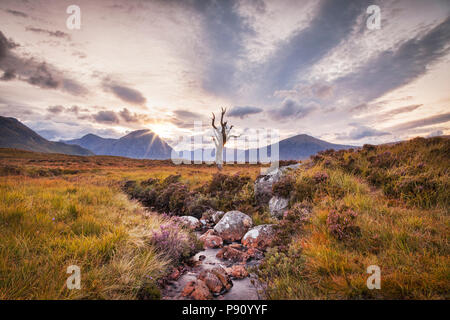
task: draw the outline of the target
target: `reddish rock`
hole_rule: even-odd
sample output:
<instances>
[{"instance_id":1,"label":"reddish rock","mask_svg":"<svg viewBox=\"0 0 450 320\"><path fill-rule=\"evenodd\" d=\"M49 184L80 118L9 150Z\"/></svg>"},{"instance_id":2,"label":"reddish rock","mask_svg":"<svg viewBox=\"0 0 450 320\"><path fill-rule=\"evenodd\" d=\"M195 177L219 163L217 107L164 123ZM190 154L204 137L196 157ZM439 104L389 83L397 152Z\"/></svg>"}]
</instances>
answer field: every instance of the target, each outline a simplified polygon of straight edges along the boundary
<instances>
[{"instance_id":1,"label":"reddish rock","mask_svg":"<svg viewBox=\"0 0 450 320\"><path fill-rule=\"evenodd\" d=\"M223 291L224 291L225 287L218 277L215 274L208 270L203 270L198 277L198 279L202 280L213 294L219 294Z\"/></svg>"},{"instance_id":2,"label":"reddish rock","mask_svg":"<svg viewBox=\"0 0 450 320\"><path fill-rule=\"evenodd\" d=\"M252 247L248 249L246 253L247 253L248 256L254 259L260 260L261 259L264 257L263 252L255 248Z\"/></svg>"},{"instance_id":3,"label":"reddish rock","mask_svg":"<svg viewBox=\"0 0 450 320\"><path fill-rule=\"evenodd\" d=\"M273 225L266 224L260 225L255 227L251 229L246 233L242 239L242 244L248 247L259 248L257 249L263 250L267 248L267 247L271 245L274 238L275 233Z\"/></svg>"},{"instance_id":4,"label":"reddish rock","mask_svg":"<svg viewBox=\"0 0 450 320\"><path fill-rule=\"evenodd\" d=\"M216 256L218 258L226 260L230 260L234 262L244 262L248 260L249 256L244 252L234 248L230 246L226 246L220 250L219 251Z\"/></svg>"},{"instance_id":5,"label":"reddish rock","mask_svg":"<svg viewBox=\"0 0 450 320\"><path fill-rule=\"evenodd\" d=\"M232 267L228 268L225 269L228 275L229 275L235 278L239 279L247 277L249 275L247 270L246 269L243 265L233 265Z\"/></svg>"},{"instance_id":6,"label":"reddish rock","mask_svg":"<svg viewBox=\"0 0 450 320\"><path fill-rule=\"evenodd\" d=\"M185 297L189 297L195 300L207 300L212 299L212 295L209 289L206 284L202 280L198 279L197 280L188 282L182 291L181 295Z\"/></svg>"},{"instance_id":7,"label":"reddish rock","mask_svg":"<svg viewBox=\"0 0 450 320\"><path fill-rule=\"evenodd\" d=\"M214 231L215 230L211 229L206 232L206 233L199 237L199 239L203 244L204 249L211 248L215 248L222 247L223 243L223 242L222 238L216 235L214 235Z\"/></svg>"},{"instance_id":8,"label":"reddish rock","mask_svg":"<svg viewBox=\"0 0 450 320\"><path fill-rule=\"evenodd\" d=\"M230 278L226 272L225 269L219 266L212 268L211 271L211 272L217 276L217 277L222 283L226 290L228 290L233 286L232 282Z\"/></svg>"}]
</instances>

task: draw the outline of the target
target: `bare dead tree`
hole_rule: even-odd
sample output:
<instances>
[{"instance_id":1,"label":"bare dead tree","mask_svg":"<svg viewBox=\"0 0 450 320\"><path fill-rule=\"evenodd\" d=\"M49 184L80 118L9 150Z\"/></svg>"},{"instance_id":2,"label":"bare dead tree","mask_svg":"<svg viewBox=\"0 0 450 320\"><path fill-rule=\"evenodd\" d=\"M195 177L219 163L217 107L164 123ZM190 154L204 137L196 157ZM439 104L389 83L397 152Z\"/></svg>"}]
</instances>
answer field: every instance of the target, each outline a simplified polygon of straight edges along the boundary
<instances>
[{"instance_id":1,"label":"bare dead tree","mask_svg":"<svg viewBox=\"0 0 450 320\"><path fill-rule=\"evenodd\" d=\"M221 108L220 127L219 129L215 124L215 115L216 114L212 113L212 125L214 133L213 140L215 144L216 150L215 161L219 170L222 170L223 166L223 151L224 147L228 140L232 137L237 137L235 136L231 136L230 133L233 127L232 124L229 128L226 121L224 121L224 116L226 112L226 108Z\"/></svg>"}]
</instances>

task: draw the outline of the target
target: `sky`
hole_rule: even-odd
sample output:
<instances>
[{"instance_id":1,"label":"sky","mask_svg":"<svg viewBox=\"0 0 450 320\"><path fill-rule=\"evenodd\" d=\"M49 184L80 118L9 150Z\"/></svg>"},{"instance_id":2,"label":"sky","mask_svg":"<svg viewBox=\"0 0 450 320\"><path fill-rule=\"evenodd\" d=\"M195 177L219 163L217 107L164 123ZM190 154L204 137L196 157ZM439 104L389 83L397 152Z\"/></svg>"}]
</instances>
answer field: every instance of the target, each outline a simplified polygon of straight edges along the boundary
<instances>
[{"instance_id":1,"label":"sky","mask_svg":"<svg viewBox=\"0 0 450 320\"><path fill-rule=\"evenodd\" d=\"M330 0L313 1L255 0L244 1L110 0L89 1L81 0L0 0L0 115L16 118L49 140L74 139L89 133L116 138L137 129L151 129L173 146L184 136L194 135L194 121L203 121L205 133L210 124L211 113L227 107L227 118L236 135L257 129L276 129L282 139L299 134L307 134L334 143L358 145L383 143L423 136L450 134L450 1L425 0L385 1L352 1ZM74 3L81 11L80 29L68 29L66 22L70 15L65 10ZM366 9L372 4L380 8L380 29L367 28L367 21L371 15Z\"/></svg>"}]
</instances>

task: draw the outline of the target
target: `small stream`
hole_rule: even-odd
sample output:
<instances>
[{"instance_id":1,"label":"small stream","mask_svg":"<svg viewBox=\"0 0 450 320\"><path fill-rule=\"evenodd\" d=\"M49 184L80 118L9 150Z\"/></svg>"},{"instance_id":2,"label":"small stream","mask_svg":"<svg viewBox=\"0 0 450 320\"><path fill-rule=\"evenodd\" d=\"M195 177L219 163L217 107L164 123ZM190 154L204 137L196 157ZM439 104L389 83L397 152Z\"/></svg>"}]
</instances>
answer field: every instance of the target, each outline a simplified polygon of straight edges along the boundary
<instances>
[{"instance_id":1,"label":"small stream","mask_svg":"<svg viewBox=\"0 0 450 320\"><path fill-rule=\"evenodd\" d=\"M181 293L186 284L191 281L196 280L198 275L204 270L208 270L218 266L226 268L238 263L235 263L217 258L216 255L219 252L220 248L214 249L205 249L199 252L192 258L191 257L194 266L185 272L178 280L170 282L164 289L163 292L164 299L187 299L181 296ZM213 298L215 299L222 300L256 300L260 299L257 288L254 284L257 284L257 279L254 274L250 274L248 277L241 279L237 279L231 278L233 284L232 288L223 294ZM257 260L250 260L244 265L247 267L255 266L260 262Z\"/></svg>"}]
</instances>

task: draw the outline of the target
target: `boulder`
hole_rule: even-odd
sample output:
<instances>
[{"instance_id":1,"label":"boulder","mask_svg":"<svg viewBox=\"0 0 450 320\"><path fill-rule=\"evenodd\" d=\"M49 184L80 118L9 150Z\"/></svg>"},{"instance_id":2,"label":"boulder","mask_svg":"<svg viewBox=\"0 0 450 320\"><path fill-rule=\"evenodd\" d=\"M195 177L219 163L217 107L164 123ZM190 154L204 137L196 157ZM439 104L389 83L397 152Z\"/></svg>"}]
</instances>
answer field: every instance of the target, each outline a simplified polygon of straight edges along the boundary
<instances>
[{"instance_id":1,"label":"boulder","mask_svg":"<svg viewBox=\"0 0 450 320\"><path fill-rule=\"evenodd\" d=\"M216 255L217 258L225 260L229 260L235 262L246 262L249 258L248 254L247 253L229 246L226 246L220 250L219 251Z\"/></svg>"},{"instance_id":2,"label":"boulder","mask_svg":"<svg viewBox=\"0 0 450 320\"><path fill-rule=\"evenodd\" d=\"M267 204L272 196L272 187L275 182L279 181L282 175L282 171L280 169L276 169L271 171L264 175L258 177L255 182L254 188L254 192L257 202L263 204Z\"/></svg>"},{"instance_id":3,"label":"boulder","mask_svg":"<svg viewBox=\"0 0 450 320\"><path fill-rule=\"evenodd\" d=\"M202 280L213 294L218 295L226 291L225 287L218 277L212 272L209 270L203 270L198 277L198 279Z\"/></svg>"},{"instance_id":4,"label":"boulder","mask_svg":"<svg viewBox=\"0 0 450 320\"><path fill-rule=\"evenodd\" d=\"M217 276L217 277L222 283L225 289L228 290L233 286L233 284L230 278L224 268L220 267L221 266L217 266L210 270L213 274Z\"/></svg>"},{"instance_id":5,"label":"boulder","mask_svg":"<svg viewBox=\"0 0 450 320\"><path fill-rule=\"evenodd\" d=\"M205 282L199 279L196 279L198 280L188 282L184 288L181 294L181 295L185 297L189 297L195 300L207 300L212 299L212 295L208 287L205 283Z\"/></svg>"},{"instance_id":6,"label":"boulder","mask_svg":"<svg viewBox=\"0 0 450 320\"><path fill-rule=\"evenodd\" d=\"M282 218L284 213L287 209L288 208L289 200L285 198L281 197L274 196L270 199L269 204L269 210L272 217L278 218Z\"/></svg>"},{"instance_id":7,"label":"boulder","mask_svg":"<svg viewBox=\"0 0 450 320\"><path fill-rule=\"evenodd\" d=\"M196 218L192 216L182 216L178 219L180 219L181 223L185 225L189 228L193 230L196 230L201 228L202 226L201 222Z\"/></svg>"},{"instance_id":8,"label":"boulder","mask_svg":"<svg viewBox=\"0 0 450 320\"><path fill-rule=\"evenodd\" d=\"M211 248L215 248L222 247L223 243L223 242L222 238L214 234L214 230L213 229L209 229L209 230L199 237L199 239L203 244L204 249Z\"/></svg>"},{"instance_id":9,"label":"boulder","mask_svg":"<svg viewBox=\"0 0 450 320\"><path fill-rule=\"evenodd\" d=\"M229 275L234 278L239 279L247 277L249 274L244 265L233 265L233 266L225 269L228 275Z\"/></svg>"},{"instance_id":10,"label":"boulder","mask_svg":"<svg viewBox=\"0 0 450 320\"><path fill-rule=\"evenodd\" d=\"M216 211L212 216L212 220L214 224L216 224L221 220L225 213L222 211Z\"/></svg>"},{"instance_id":11,"label":"boulder","mask_svg":"<svg viewBox=\"0 0 450 320\"><path fill-rule=\"evenodd\" d=\"M250 248L251 247L263 250L270 246L273 240L275 233L275 231L272 224L265 224L263 225L259 225L251 229L246 233L242 239L242 244Z\"/></svg>"},{"instance_id":12,"label":"boulder","mask_svg":"<svg viewBox=\"0 0 450 320\"><path fill-rule=\"evenodd\" d=\"M247 215L239 211L229 211L219 221L214 228L214 230L218 236L227 241L239 241L252 226L252 219Z\"/></svg>"}]
</instances>

